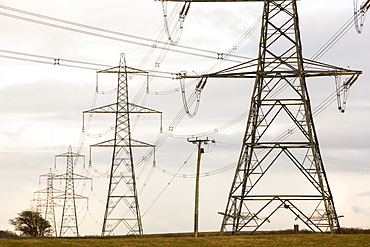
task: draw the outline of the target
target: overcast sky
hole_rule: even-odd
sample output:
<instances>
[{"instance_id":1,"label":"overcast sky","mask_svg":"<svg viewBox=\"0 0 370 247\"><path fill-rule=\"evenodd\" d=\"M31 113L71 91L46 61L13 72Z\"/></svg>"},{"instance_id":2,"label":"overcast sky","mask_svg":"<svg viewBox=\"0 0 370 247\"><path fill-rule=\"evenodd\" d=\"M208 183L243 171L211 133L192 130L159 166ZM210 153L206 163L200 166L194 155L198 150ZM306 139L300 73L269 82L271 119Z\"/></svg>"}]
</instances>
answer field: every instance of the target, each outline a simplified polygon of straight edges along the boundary
<instances>
[{"instance_id":1,"label":"overcast sky","mask_svg":"<svg viewBox=\"0 0 370 247\"><path fill-rule=\"evenodd\" d=\"M177 73L184 70L189 74L199 74L224 68L236 63L217 60L217 53L225 53L237 45L236 55L256 59L259 37L259 25L249 38L238 45L238 41L262 14L262 3L192 3L181 34L171 30L178 30L177 14L183 4L169 3L167 7L168 17L174 11L175 19L168 19L172 40L180 39L179 45L212 51L213 53L173 46L167 52L151 48L155 40L168 41L164 26L162 3L151 0L72 1L38 0L0 0L0 79L0 162L1 176L0 229L13 229L7 222L22 210L29 208L35 191L45 188L45 181L38 178L53 168L56 173L64 173L66 161L58 160L55 171L54 156L67 151L70 144L75 152L80 146L82 123L82 111L92 108L96 85L96 70L107 67L75 62L77 61L117 67L121 53L125 53L128 67ZM232 124L227 124L248 110L253 80L219 80L209 80L203 92L198 114L192 118L185 116L173 132L174 136L167 139L156 152L156 169L152 168L153 156L137 169L139 198L145 233L193 231L193 211L194 177L196 157L195 147L185 139L207 131L206 137L216 140L216 144L208 146L202 160L202 171L210 175L201 178L200 231L219 231L222 218L216 213L224 210L240 148L246 122L245 116ZM368 124L370 119L369 82L369 53L370 23L365 23L362 35L358 35L353 26L319 61L364 71L350 91L346 113L339 113L335 102L314 118L326 169L338 214L343 216L340 223L346 227L370 227L370 149ZM298 2L304 57L311 58L353 15L352 0L303 0ZM79 203L80 234L85 235L100 235L107 189L106 173L110 165L106 151L93 150L92 168L89 175L94 179L93 190L78 183L77 193L89 197L89 210L85 201ZM178 79L153 78L149 85L150 94L139 95L140 88L146 87L146 78L137 77L130 79L130 101L163 112L163 130L167 129L183 106ZM160 116L132 117L134 138L154 144L159 136ZM113 123L110 117L94 116L81 153L85 155L88 164L89 145L108 139L113 134L107 131ZM334 77L308 81L313 109L335 90ZM102 75L98 77L100 94L95 106L111 103L115 96L110 91L115 88L116 78ZM140 37L136 38L89 29L21 13L20 10ZM278 218L265 229L291 228L294 222L284 222ZM166 187L173 177L170 173L178 171L185 161L186 166L178 173L182 176L175 179ZM85 175L86 170L81 162L76 165L76 172ZM135 150L134 158L137 162L147 150ZM188 96L195 89L191 81L186 91ZM276 171L276 178L282 173L291 171ZM289 182L298 184L302 181L293 179ZM272 176L271 185L279 181ZM98 139L92 137L107 133ZM222 173L213 172L222 167ZM165 47L160 42L156 47ZM243 61L248 58L236 58ZM28 56L19 53L33 54Z\"/></svg>"}]
</instances>

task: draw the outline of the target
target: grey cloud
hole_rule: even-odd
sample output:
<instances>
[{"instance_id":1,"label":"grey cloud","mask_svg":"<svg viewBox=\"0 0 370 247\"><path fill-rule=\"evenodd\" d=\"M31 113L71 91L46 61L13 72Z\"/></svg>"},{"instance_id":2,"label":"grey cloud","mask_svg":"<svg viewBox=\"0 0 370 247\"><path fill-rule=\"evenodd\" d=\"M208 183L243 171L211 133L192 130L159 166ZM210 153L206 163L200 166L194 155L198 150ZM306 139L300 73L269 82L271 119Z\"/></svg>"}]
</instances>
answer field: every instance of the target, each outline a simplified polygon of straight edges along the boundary
<instances>
[{"instance_id":1,"label":"grey cloud","mask_svg":"<svg viewBox=\"0 0 370 247\"><path fill-rule=\"evenodd\" d=\"M361 207L356 206L352 206L351 209L352 212L354 213L366 215L370 215L370 208L368 209Z\"/></svg>"},{"instance_id":2,"label":"grey cloud","mask_svg":"<svg viewBox=\"0 0 370 247\"><path fill-rule=\"evenodd\" d=\"M0 95L1 101L0 108L0 112L17 114L24 113L30 114L43 113L55 113L55 114L75 112L81 112L84 108L88 108L92 98L94 82L91 83L92 87L83 84L73 83L51 79L44 79L33 83L21 83L5 87L0 90Z\"/></svg>"}]
</instances>

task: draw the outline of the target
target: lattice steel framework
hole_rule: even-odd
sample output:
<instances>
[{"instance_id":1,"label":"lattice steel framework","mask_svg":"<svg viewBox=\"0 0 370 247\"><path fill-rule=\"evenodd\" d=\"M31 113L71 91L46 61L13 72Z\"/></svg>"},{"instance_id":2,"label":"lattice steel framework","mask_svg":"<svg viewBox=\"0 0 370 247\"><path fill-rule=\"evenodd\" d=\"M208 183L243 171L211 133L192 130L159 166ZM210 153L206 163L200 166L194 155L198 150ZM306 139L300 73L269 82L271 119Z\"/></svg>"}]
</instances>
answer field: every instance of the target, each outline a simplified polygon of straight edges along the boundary
<instances>
[{"instance_id":1,"label":"lattice steel framework","mask_svg":"<svg viewBox=\"0 0 370 247\"><path fill-rule=\"evenodd\" d=\"M63 193L64 192L55 188L54 187L54 179L55 175L52 171L50 168L49 173L39 176L41 177L46 177L47 179L46 195L45 212L44 218L49 221L50 225L51 225L50 232L50 236L54 236L57 237L58 235L56 222L55 213L55 207L60 206L62 205L60 205L55 203L54 198L54 197Z\"/></svg>"},{"instance_id":2,"label":"lattice steel framework","mask_svg":"<svg viewBox=\"0 0 370 247\"><path fill-rule=\"evenodd\" d=\"M79 236L79 229L77 217L77 212L76 199L87 199L87 197L79 195L75 193L75 180L91 180L91 178L74 173L74 169L75 161L79 158L84 158L84 156L80 154L72 152L72 147L69 145L68 152L61 154L55 156L55 158L66 158L67 162L66 167L66 173L61 175L54 176L55 180L65 180L65 189L63 195L55 196L54 199L61 199L64 201L63 206L60 232L59 236L62 237L67 234L71 234L74 236Z\"/></svg>"},{"instance_id":3,"label":"lattice steel framework","mask_svg":"<svg viewBox=\"0 0 370 247\"><path fill-rule=\"evenodd\" d=\"M155 113L160 113L160 112L130 103L128 96L128 74L142 74L147 75L147 72L133 68L127 67L124 54L121 54L119 66L98 72L99 73L116 73L118 76L118 81L116 102L111 104L83 112L86 113L111 113L115 114L115 133L113 139L92 145L92 147L108 147L113 148L108 192L102 230L102 236L111 235L116 231L122 231L121 227L127 229L127 235L140 235L143 233L139 203L136 185L135 171L132 147L154 147L153 145L131 138L130 123L130 114Z\"/></svg>"},{"instance_id":4,"label":"lattice steel framework","mask_svg":"<svg viewBox=\"0 0 370 247\"><path fill-rule=\"evenodd\" d=\"M362 72L337 67L303 58L296 0L265 0L264 3L258 59L253 60L212 74L202 75L203 78L255 78L255 81L245 135L243 139L242 148L225 210L222 214L223 218L221 229L221 233L228 232L235 234L246 228L253 233L265 223L270 221L272 216L280 209L288 210L309 229L315 232L323 232L340 233L340 227L331 192L320 152L318 140L314 124L309 96L306 84L306 78L310 77L331 76L335 77L344 76L350 77L345 81L346 86L351 86ZM302 183L295 186L291 184L287 191L270 194L265 191L277 191L277 187L289 181L289 177L273 181L274 177L265 176L270 170L277 168L287 175L290 167L296 167ZM276 136L276 131L285 128L289 130L280 136ZM191 2L231 2L212 0L194 0Z\"/></svg>"},{"instance_id":5,"label":"lattice steel framework","mask_svg":"<svg viewBox=\"0 0 370 247\"><path fill-rule=\"evenodd\" d=\"M62 206L60 205L55 203L54 198L55 195L59 195L63 193L64 192L53 187L53 182L55 174L53 173L51 169L50 168L49 173L42 175L40 175L40 178L45 177L47 178L47 184L46 189L42 189L35 192L38 196L36 200L37 204L37 211L49 222L51 226L49 231L48 236L53 237L57 237L58 235L55 217L55 207ZM44 195L41 199L40 195Z\"/></svg>"}]
</instances>

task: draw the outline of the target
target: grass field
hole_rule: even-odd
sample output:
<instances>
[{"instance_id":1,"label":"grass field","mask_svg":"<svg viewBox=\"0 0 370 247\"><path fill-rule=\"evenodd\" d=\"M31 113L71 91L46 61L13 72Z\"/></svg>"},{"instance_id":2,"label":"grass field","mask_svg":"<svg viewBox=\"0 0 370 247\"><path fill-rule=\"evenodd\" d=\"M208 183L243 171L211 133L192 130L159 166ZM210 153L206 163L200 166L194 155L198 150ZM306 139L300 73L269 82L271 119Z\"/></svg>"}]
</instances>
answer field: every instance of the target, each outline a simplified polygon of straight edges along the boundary
<instances>
[{"instance_id":1,"label":"grass field","mask_svg":"<svg viewBox=\"0 0 370 247\"><path fill-rule=\"evenodd\" d=\"M192 246L201 247L223 246L227 247L252 246L287 246L291 247L296 246L328 246L332 247L343 246L354 246L359 247L366 246L370 246L370 234L344 234L340 235L320 234L290 234L280 235L264 235L242 236L211 236L195 238L191 237L151 237L129 238L38 238L0 239L0 246L10 246L14 247L33 246L51 247L80 246L88 247L95 246L109 246L148 247L188 247Z\"/></svg>"}]
</instances>

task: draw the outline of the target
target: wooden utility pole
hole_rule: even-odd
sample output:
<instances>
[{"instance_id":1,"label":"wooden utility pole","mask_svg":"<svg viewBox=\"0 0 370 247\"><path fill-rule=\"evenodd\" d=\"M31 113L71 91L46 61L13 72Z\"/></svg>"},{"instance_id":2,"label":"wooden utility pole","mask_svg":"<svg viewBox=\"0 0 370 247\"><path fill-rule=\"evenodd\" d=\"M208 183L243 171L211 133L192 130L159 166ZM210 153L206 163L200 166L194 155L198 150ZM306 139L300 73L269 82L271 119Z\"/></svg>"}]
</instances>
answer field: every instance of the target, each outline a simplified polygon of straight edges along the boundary
<instances>
[{"instance_id":1,"label":"wooden utility pole","mask_svg":"<svg viewBox=\"0 0 370 247\"><path fill-rule=\"evenodd\" d=\"M194 236L197 237L198 237L198 233L199 211L199 186L200 170L200 166L201 156L203 152L204 154L204 149L201 147L203 142L205 142L209 141L207 137L207 139L199 139L197 138L193 140L188 139L188 143L189 142L197 144L198 148L197 166L196 169L196 176L195 195L195 202L194 221Z\"/></svg>"}]
</instances>

